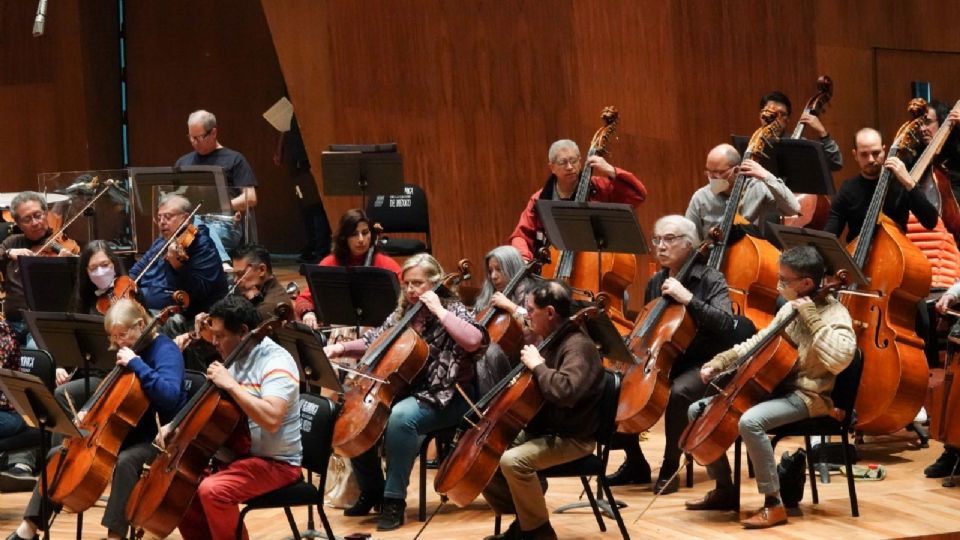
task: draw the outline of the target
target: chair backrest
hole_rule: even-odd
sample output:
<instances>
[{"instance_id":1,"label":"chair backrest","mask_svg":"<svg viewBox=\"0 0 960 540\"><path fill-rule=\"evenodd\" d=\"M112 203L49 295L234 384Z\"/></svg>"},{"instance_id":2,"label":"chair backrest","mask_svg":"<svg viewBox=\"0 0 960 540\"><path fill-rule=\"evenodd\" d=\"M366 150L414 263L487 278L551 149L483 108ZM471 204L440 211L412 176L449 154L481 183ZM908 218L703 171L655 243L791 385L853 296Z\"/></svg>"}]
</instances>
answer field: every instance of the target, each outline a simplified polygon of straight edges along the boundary
<instances>
[{"instance_id":1,"label":"chair backrest","mask_svg":"<svg viewBox=\"0 0 960 540\"><path fill-rule=\"evenodd\" d=\"M838 374L831 395L835 408L842 410L846 413L844 424L849 425L854 420L854 407L860 383L863 366L863 353L858 347L850 363L842 372Z\"/></svg>"},{"instance_id":2,"label":"chair backrest","mask_svg":"<svg viewBox=\"0 0 960 540\"><path fill-rule=\"evenodd\" d=\"M372 195L366 210L368 216L372 221L380 224L386 233L398 232L403 233L423 233L429 235L430 230L427 198L424 191L419 186L412 184L404 184L402 195Z\"/></svg>"},{"instance_id":3,"label":"chair backrest","mask_svg":"<svg viewBox=\"0 0 960 540\"><path fill-rule=\"evenodd\" d=\"M189 400L202 386L206 378L204 372L188 369L185 372L184 383L184 387L187 393L187 400Z\"/></svg>"},{"instance_id":4,"label":"chair backrest","mask_svg":"<svg viewBox=\"0 0 960 540\"><path fill-rule=\"evenodd\" d=\"M599 405L599 419L596 434L596 438L599 445L604 446L608 445L616 430L616 415L619 398L621 381L620 375L604 369L604 384L602 396Z\"/></svg>"},{"instance_id":5,"label":"chair backrest","mask_svg":"<svg viewBox=\"0 0 960 540\"><path fill-rule=\"evenodd\" d=\"M20 354L19 371L39 377L49 389L53 390L55 387L55 367L53 358L47 351L38 349L22 349Z\"/></svg>"},{"instance_id":6,"label":"chair backrest","mask_svg":"<svg viewBox=\"0 0 960 540\"><path fill-rule=\"evenodd\" d=\"M332 450L332 440L334 423L339 412L339 404L329 399L316 394L302 393L300 399L301 423L301 444L304 452L301 466L323 477L326 473L328 461Z\"/></svg>"}]
</instances>

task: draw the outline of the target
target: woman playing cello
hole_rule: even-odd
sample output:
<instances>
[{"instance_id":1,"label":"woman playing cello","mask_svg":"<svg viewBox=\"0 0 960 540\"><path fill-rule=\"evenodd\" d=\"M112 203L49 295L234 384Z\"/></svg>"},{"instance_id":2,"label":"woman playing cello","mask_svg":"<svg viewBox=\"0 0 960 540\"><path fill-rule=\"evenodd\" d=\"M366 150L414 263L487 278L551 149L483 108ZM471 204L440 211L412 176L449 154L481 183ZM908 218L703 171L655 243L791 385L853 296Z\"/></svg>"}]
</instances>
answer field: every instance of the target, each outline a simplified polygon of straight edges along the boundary
<instances>
[{"instance_id":1,"label":"woman playing cello","mask_svg":"<svg viewBox=\"0 0 960 540\"><path fill-rule=\"evenodd\" d=\"M358 502L343 513L348 516L367 515L374 506L382 506L377 530L393 530L403 525L406 492L413 463L427 433L456 425L469 407L455 386L468 393L475 392L475 364L486 344L486 334L463 304L456 300L443 300L431 290L442 280L443 272L439 263L430 254L418 254L406 260L403 266L399 307L380 327L366 332L361 339L326 346L325 353L331 357L361 355L377 337L393 328L407 311L420 302L424 307L410 325L429 347L427 364L413 384L413 394L396 402L391 410L385 433L384 452L387 459L386 482L383 477L376 445L350 461L362 490Z\"/></svg>"},{"instance_id":2,"label":"woman playing cello","mask_svg":"<svg viewBox=\"0 0 960 540\"><path fill-rule=\"evenodd\" d=\"M670 395L665 414L665 428L666 442L663 459L655 489L659 494L676 492L680 484L674 476L681 457L678 441L687 423L687 410L690 404L703 395L706 386L699 378L699 368L703 361L730 345L729 338L735 327L726 281L722 273L699 262L695 262L685 283L678 281L675 276L695 250L699 240L696 224L682 216L672 215L660 218L655 224L652 242L656 258L662 268L648 283L645 294L646 304L661 297L667 297L684 306L699 330L684 353L676 359L670 371ZM641 451L637 436L620 434L627 457L620 469L607 480L612 485L650 482L650 467Z\"/></svg>"},{"instance_id":3,"label":"woman playing cello","mask_svg":"<svg viewBox=\"0 0 960 540\"><path fill-rule=\"evenodd\" d=\"M766 496L764 506L757 512L742 522L745 528L763 528L786 523L786 511L779 497L779 481L774 453L766 430L807 418L828 415L833 407L830 396L836 377L852 360L857 346L850 316L844 306L831 296L815 301L811 299L818 290L825 272L824 260L814 247L802 246L784 251L780 258L779 278L781 295L789 300L779 311L770 325L748 340L717 355L702 367L699 374L705 383L734 365L739 357L765 338L782 321L799 314L784 330L790 340L797 344L798 356L793 369L772 397L748 409L739 419L739 433L753 462L759 491ZM710 476L716 480L718 486L700 499L685 503L688 510L730 510L736 508L737 498L727 459L724 453L718 460L707 465ZM712 397L693 403L689 410L690 418L695 418Z\"/></svg>"},{"instance_id":4,"label":"woman playing cello","mask_svg":"<svg viewBox=\"0 0 960 540\"><path fill-rule=\"evenodd\" d=\"M179 350L171 340L153 329L143 336L151 320L141 305L131 300L120 300L107 312L104 322L112 347L118 349L116 365L125 367L136 375L142 390L151 404L139 422L123 441L113 473L109 497L102 521L103 526L107 528L109 538L124 538L128 525L123 511L130 493L144 465L158 453L152 442L157 433L157 414L161 422L170 420L186 400L183 359ZM36 489L25 510L23 520L9 539L32 538L46 521L40 517L40 494ZM130 348L139 341L143 348L138 353ZM79 411L77 420L82 422L84 411ZM52 486L56 479L51 479Z\"/></svg>"}]
</instances>

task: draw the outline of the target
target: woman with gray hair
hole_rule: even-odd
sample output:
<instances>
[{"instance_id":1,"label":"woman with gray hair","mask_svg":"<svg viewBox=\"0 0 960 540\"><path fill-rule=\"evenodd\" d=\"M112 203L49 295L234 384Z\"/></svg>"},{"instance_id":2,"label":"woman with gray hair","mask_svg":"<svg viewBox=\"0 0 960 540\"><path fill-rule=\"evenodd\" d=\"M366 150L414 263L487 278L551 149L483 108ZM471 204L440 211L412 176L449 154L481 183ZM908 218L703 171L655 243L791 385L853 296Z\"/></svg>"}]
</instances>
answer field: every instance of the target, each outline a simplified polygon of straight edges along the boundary
<instances>
[{"instance_id":1,"label":"woman with gray hair","mask_svg":"<svg viewBox=\"0 0 960 540\"><path fill-rule=\"evenodd\" d=\"M502 310L517 319L521 326L525 329L526 308L522 307L526 293L533 288L533 279L525 276L509 294L505 294L505 290L510 281L525 270L525 264L519 252L513 246L498 246L487 253L484 259L487 277L476 302L475 311L479 315L489 308ZM484 395L512 369L519 359L519 350L507 352L497 343L491 343L481 360L477 362L478 395Z\"/></svg>"},{"instance_id":2,"label":"woman with gray hair","mask_svg":"<svg viewBox=\"0 0 960 540\"><path fill-rule=\"evenodd\" d=\"M675 360L670 372L670 395L665 413L665 429L666 441L663 459L655 489L658 493L667 494L678 490L679 482L674 474L678 468L681 452L678 445L680 436L687 423L687 409L692 402L702 397L706 387L699 375L700 365L734 343L730 338L736 325L728 293L728 287L723 274L699 261L695 263L686 279L681 283L676 276L700 242L696 224L681 215L669 215L661 218L654 225L652 243L654 254L662 269L652 276L645 290L645 304L664 296L684 306L697 326L697 334L682 355ZM651 482L650 468L640 448L637 435L620 434L618 443L626 452L626 460L616 473L609 478L609 484L616 485Z\"/></svg>"}]
</instances>

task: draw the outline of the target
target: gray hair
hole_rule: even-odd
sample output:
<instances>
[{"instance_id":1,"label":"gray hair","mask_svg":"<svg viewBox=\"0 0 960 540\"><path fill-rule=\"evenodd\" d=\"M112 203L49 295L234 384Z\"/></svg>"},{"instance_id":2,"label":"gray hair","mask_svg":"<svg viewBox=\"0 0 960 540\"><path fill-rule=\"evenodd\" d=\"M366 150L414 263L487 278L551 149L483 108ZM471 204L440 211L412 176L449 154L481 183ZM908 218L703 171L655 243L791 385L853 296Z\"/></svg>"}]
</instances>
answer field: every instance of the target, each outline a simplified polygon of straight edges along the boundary
<instances>
[{"instance_id":1,"label":"gray hair","mask_svg":"<svg viewBox=\"0 0 960 540\"><path fill-rule=\"evenodd\" d=\"M188 213L192 210L192 206L189 200L185 197L175 192L165 193L160 197L158 204L158 208L171 204L175 205L178 210L182 212Z\"/></svg>"},{"instance_id":2,"label":"gray hair","mask_svg":"<svg viewBox=\"0 0 960 540\"><path fill-rule=\"evenodd\" d=\"M661 229L666 226L673 226L679 231L682 236L686 238L691 246L699 245L700 241L700 237L696 226L692 221L681 215L676 214L661 217L656 221L653 229L655 234Z\"/></svg>"},{"instance_id":3,"label":"gray hair","mask_svg":"<svg viewBox=\"0 0 960 540\"><path fill-rule=\"evenodd\" d=\"M47 211L47 204L44 196L36 191L28 191L19 192L11 201L10 207L14 214L16 214L19 207L23 204L31 201L39 203L40 206L43 211ZM15 219L18 216L14 215Z\"/></svg>"},{"instance_id":4,"label":"gray hair","mask_svg":"<svg viewBox=\"0 0 960 540\"><path fill-rule=\"evenodd\" d=\"M205 131L209 131L217 127L217 121L215 115L205 110L201 109L193 112L189 115L187 123L188 126L195 125L201 125Z\"/></svg>"},{"instance_id":5,"label":"gray hair","mask_svg":"<svg viewBox=\"0 0 960 540\"><path fill-rule=\"evenodd\" d=\"M579 157L580 151L578 146L574 141L567 139L560 139L551 144L548 151L548 159L549 163L554 163L557 155L559 151L565 148L571 148L576 152Z\"/></svg>"},{"instance_id":6,"label":"gray hair","mask_svg":"<svg viewBox=\"0 0 960 540\"><path fill-rule=\"evenodd\" d=\"M484 272L486 273L489 266L489 262L493 257L499 262L502 273L510 280L519 273L523 271L525 264L518 250L512 246L508 245L502 245L491 250L484 256ZM478 312L489 306L491 298L496 291L492 283L489 278L485 280L476 302L476 309ZM520 290L527 290L531 287L521 287ZM526 281L530 281L528 277Z\"/></svg>"}]
</instances>

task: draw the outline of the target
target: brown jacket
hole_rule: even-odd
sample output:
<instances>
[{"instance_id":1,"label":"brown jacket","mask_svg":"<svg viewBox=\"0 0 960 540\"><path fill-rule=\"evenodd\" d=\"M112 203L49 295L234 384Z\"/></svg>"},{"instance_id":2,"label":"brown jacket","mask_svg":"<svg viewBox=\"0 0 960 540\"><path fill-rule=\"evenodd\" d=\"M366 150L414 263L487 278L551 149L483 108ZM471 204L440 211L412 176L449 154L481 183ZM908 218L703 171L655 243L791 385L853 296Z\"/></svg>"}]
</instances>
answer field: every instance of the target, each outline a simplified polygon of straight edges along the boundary
<instances>
[{"instance_id":1,"label":"brown jacket","mask_svg":"<svg viewBox=\"0 0 960 540\"><path fill-rule=\"evenodd\" d=\"M546 362L537 366L532 372L544 398L544 405L525 430L532 435L555 434L562 437L588 438L595 432L599 417L599 407L604 385L603 369L600 356L592 340L576 326L570 326L553 344L540 351Z\"/></svg>"}]
</instances>

